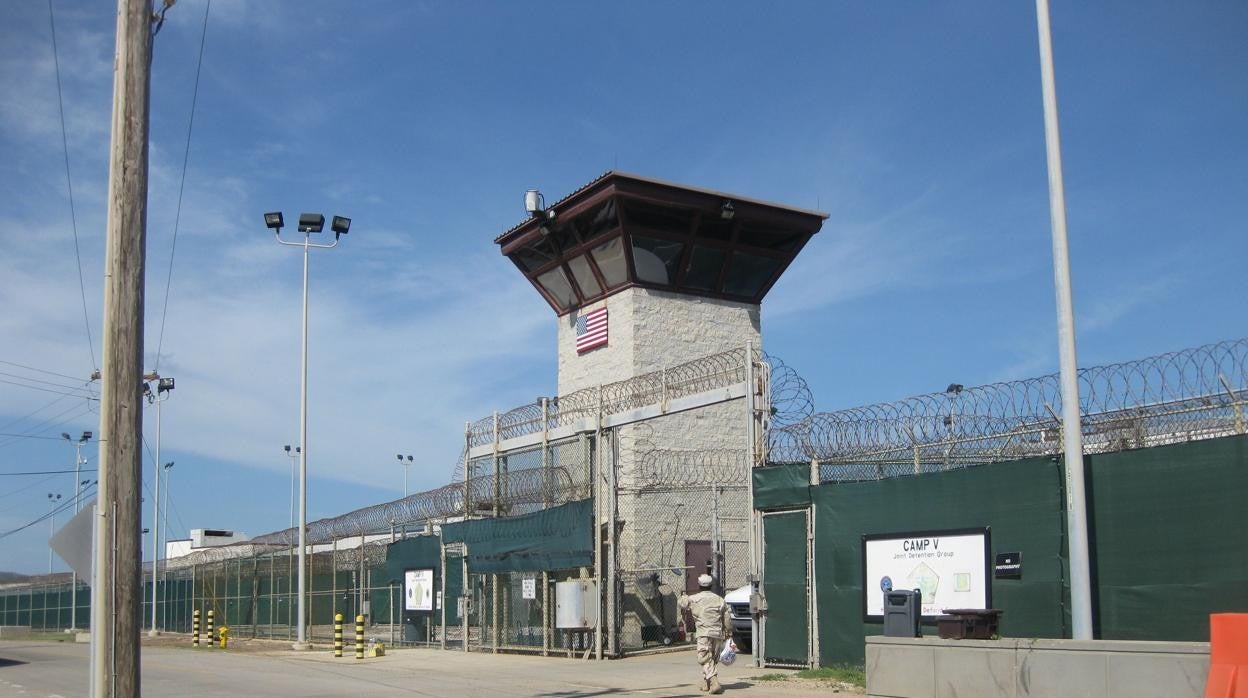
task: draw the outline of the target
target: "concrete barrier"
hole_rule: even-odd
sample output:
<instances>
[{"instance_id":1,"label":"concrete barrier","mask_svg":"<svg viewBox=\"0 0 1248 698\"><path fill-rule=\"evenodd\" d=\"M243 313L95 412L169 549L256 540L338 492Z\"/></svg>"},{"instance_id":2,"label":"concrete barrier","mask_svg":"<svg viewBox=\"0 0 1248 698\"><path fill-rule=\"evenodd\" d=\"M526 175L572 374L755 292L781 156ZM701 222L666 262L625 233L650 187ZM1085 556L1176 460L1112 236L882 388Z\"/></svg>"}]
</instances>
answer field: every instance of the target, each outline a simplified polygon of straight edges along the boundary
<instances>
[{"instance_id":1,"label":"concrete barrier","mask_svg":"<svg viewBox=\"0 0 1248 698\"><path fill-rule=\"evenodd\" d=\"M11 625L7 626L0 626L0 638L17 636L26 635L32 631L31 626L22 626Z\"/></svg>"},{"instance_id":2,"label":"concrete barrier","mask_svg":"<svg viewBox=\"0 0 1248 698\"><path fill-rule=\"evenodd\" d=\"M965 698L972 695L1011 698L1202 698L1209 669L1209 643L1179 642L1083 641L1048 639L950 640L935 638L905 638L874 636L866 638L867 695L871 698Z\"/></svg>"}]
</instances>

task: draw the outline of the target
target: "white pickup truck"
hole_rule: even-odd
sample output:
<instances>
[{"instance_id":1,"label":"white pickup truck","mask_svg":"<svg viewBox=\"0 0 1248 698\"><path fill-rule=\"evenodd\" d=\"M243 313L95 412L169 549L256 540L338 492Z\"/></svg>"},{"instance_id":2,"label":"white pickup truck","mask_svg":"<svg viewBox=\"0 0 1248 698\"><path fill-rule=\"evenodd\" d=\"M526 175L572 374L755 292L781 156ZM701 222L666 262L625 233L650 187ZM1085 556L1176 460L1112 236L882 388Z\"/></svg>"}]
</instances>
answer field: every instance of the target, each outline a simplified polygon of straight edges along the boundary
<instances>
[{"instance_id":1,"label":"white pickup truck","mask_svg":"<svg viewBox=\"0 0 1248 698\"><path fill-rule=\"evenodd\" d=\"M725 601L729 607L733 627L732 632L734 641L741 652L750 652L752 648L752 619L749 606L751 590L751 586L747 584L725 594Z\"/></svg>"}]
</instances>

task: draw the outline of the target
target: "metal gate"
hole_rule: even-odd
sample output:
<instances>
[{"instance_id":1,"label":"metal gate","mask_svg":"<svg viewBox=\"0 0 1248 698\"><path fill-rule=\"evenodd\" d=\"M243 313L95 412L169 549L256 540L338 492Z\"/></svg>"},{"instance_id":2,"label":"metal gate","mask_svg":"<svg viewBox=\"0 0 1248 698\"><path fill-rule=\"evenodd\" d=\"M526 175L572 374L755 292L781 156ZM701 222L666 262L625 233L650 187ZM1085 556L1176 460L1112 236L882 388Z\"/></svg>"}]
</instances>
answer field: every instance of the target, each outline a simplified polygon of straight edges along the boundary
<instances>
[{"instance_id":1,"label":"metal gate","mask_svg":"<svg viewBox=\"0 0 1248 698\"><path fill-rule=\"evenodd\" d=\"M810 595L812 587L810 576L810 510L762 513L763 540L762 551L762 589L768 605L763 630L762 657L765 666L808 667L812 665Z\"/></svg>"}]
</instances>

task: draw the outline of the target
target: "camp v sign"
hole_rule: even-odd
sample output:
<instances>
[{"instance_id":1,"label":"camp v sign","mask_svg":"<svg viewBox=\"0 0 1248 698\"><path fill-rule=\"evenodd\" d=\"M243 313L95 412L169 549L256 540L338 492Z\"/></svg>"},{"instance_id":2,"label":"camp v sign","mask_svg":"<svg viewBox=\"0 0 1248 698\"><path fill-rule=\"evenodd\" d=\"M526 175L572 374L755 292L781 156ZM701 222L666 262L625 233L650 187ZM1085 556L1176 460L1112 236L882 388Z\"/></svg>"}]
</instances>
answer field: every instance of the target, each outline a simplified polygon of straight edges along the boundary
<instances>
[{"instance_id":1,"label":"camp v sign","mask_svg":"<svg viewBox=\"0 0 1248 698\"><path fill-rule=\"evenodd\" d=\"M922 616L929 617L941 615L944 609L977 609L990 608L991 592L989 573L989 529L983 528L920 532L868 534L863 536L863 603L865 619L877 621L883 618L884 596L886 591L918 589L921 593Z\"/></svg>"}]
</instances>

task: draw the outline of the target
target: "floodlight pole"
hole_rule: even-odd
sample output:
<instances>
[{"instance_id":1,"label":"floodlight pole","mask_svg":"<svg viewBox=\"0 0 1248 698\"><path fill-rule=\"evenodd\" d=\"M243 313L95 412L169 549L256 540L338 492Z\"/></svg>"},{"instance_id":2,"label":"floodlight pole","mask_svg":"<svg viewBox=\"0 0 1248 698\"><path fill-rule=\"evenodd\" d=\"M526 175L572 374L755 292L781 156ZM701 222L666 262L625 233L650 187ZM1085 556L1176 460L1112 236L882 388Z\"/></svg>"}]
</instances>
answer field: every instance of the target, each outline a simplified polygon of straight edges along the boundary
<instances>
[{"instance_id":1,"label":"floodlight pole","mask_svg":"<svg viewBox=\"0 0 1248 698\"><path fill-rule=\"evenodd\" d=\"M60 494L48 493L48 499L50 506L50 532L49 539L55 536L55 511L57 504L61 498ZM49 545L48 564L48 574L51 575L53 570L53 550Z\"/></svg>"},{"instance_id":2,"label":"floodlight pole","mask_svg":"<svg viewBox=\"0 0 1248 698\"><path fill-rule=\"evenodd\" d=\"M159 373L153 372L143 377L147 380L156 382L157 386L155 397L149 395L149 400L155 405L156 417L155 469L156 473L155 483L153 525L152 600L152 612L151 625L148 633L149 637L157 637L160 633L157 624L157 588L158 572L160 561L160 544L161 522L160 514L161 478L162 465L161 460L161 404L164 400L160 396L168 391L161 385L162 381Z\"/></svg>"},{"instance_id":3,"label":"floodlight pole","mask_svg":"<svg viewBox=\"0 0 1248 698\"><path fill-rule=\"evenodd\" d=\"M307 650L312 648L307 640L306 613L306 493L307 468L306 463L308 449L307 442L307 411L308 289L309 250L313 248L330 250L338 245L339 240L337 236L331 245L312 244L309 237L312 232L304 232L304 239L302 243L284 241L280 237L280 228L276 228L274 237L280 245L301 246L303 250L301 354L300 414L299 491L299 506L297 608L297 638L292 649Z\"/></svg>"},{"instance_id":4,"label":"floodlight pole","mask_svg":"<svg viewBox=\"0 0 1248 698\"><path fill-rule=\"evenodd\" d=\"M1074 316L1070 274L1055 81L1048 0L1036 0L1042 82L1050 203L1051 226L1057 309L1067 505L1067 534L1071 584L1072 640L1093 640L1091 592L1082 432L1078 383Z\"/></svg>"},{"instance_id":5,"label":"floodlight pole","mask_svg":"<svg viewBox=\"0 0 1248 698\"><path fill-rule=\"evenodd\" d=\"M91 438L90 432L83 432L82 436L73 445L75 449L75 475L74 508L75 516L80 511L80 503L82 482L80 474L83 461L81 455L82 444ZM72 571L71 580L71 629L76 631L76 594L78 581L76 571ZM66 439L70 440L69 434L62 434Z\"/></svg>"}]
</instances>

